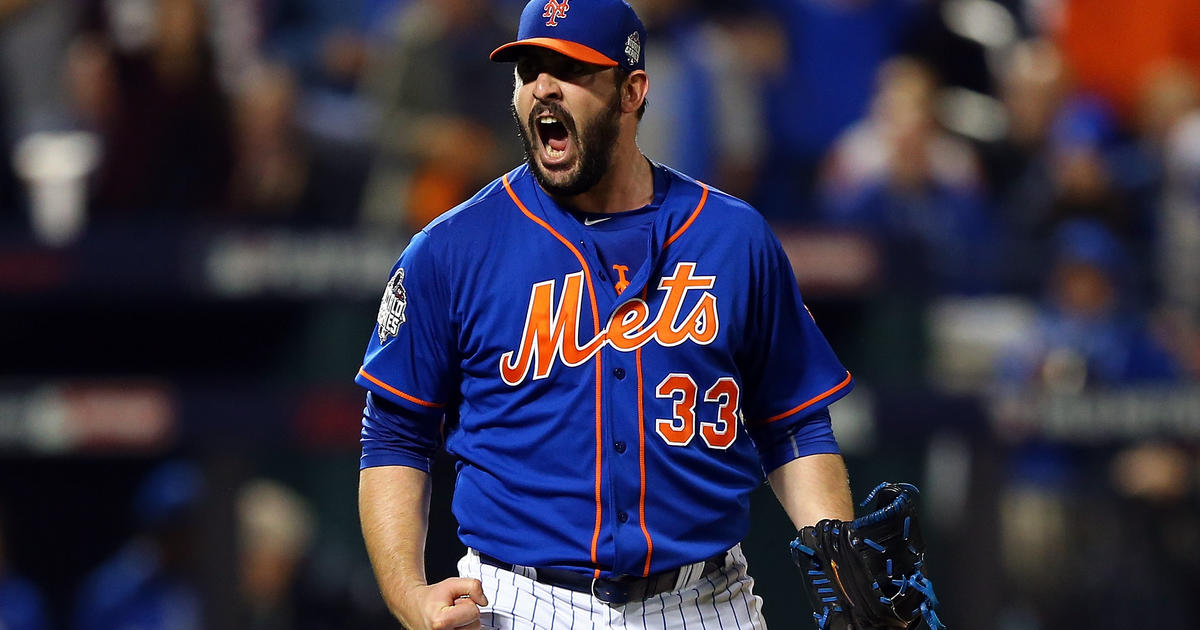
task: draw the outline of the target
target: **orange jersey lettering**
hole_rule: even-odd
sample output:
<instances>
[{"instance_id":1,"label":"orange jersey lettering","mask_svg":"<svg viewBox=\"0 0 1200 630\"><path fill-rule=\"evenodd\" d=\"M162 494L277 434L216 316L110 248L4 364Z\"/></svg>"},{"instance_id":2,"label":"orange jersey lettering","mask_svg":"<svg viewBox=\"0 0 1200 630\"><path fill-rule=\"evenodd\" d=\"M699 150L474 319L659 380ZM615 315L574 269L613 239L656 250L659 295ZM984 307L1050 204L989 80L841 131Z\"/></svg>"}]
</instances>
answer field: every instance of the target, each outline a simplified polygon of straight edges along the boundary
<instances>
[{"instance_id":1,"label":"orange jersey lettering","mask_svg":"<svg viewBox=\"0 0 1200 630\"><path fill-rule=\"evenodd\" d=\"M578 343L580 309L583 299L583 271L566 275L557 307L553 306L554 279L538 283L532 286L526 319L519 347L502 355L500 359L500 373L504 382L511 386L519 385L532 375L533 380L547 378L557 359L571 368L592 359L606 344L622 352L631 352L654 340L664 346L674 346L689 341L705 346L715 339L719 329L716 296L706 290L715 287L716 276L694 276L696 263L682 262L677 264L673 273L659 282L658 290L667 292L658 311L651 319L649 305L637 297L624 303L615 311L601 331L581 347ZM687 293L698 290L704 291L698 302L685 315L682 310Z\"/></svg>"}]
</instances>

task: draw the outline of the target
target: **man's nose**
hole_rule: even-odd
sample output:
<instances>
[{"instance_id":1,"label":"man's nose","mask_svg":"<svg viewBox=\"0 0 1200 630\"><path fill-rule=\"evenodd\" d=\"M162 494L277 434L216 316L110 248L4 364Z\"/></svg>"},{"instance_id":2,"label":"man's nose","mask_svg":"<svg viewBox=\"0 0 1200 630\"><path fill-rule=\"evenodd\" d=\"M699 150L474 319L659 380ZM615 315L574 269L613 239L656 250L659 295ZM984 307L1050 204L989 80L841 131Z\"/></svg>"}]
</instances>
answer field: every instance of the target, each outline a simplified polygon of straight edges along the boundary
<instances>
[{"instance_id":1,"label":"man's nose","mask_svg":"<svg viewBox=\"0 0 1200 630\"><path fill-rule=\"evenodd\" d=\"M535 80L533 94L538 100L547 100L560 99L562 95L560 83L554 76L547 72L540 72Z\"/></svg>"}]
</instances>

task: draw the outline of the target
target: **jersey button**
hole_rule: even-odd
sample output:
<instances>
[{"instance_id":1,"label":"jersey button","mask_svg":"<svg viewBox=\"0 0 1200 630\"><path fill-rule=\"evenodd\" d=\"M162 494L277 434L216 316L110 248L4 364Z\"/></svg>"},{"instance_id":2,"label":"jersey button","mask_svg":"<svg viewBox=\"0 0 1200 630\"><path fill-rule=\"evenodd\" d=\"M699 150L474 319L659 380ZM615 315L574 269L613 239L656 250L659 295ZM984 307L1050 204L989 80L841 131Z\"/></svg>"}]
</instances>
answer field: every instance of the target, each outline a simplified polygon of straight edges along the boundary
<instances>
[{"instance_id":1,"label":"jersey button","mask_svg":"<svg viewBox=\"0 0 1200 630\"><path fill-rule=\"evenodd\" d=\"M626 450L626 443L622 441L617 441L614 445L615 450L620 454L624 453Z\"/></svg>"},{"instance_id":2,"label":"jersey button","mask_svg":"<svg viewBox=\"0 0 1200 630\"><path fill-rule=\"evenodd\" d=\"M618 367L613 369L613 372L612 372L616 379L623 380L626 375L626 371L622 368Z\"/></svg>"},{"instance_id":3,"label":"jersey button","mask_svg":"<svg viewBox=\"0 0 1200 630\"><path fill-rule=\"evenodd\" d=\"M624 523L628 521L628 516L626 512L619 512L617 515L617 520L622 523Z\"/></svg>"}]
</instances>

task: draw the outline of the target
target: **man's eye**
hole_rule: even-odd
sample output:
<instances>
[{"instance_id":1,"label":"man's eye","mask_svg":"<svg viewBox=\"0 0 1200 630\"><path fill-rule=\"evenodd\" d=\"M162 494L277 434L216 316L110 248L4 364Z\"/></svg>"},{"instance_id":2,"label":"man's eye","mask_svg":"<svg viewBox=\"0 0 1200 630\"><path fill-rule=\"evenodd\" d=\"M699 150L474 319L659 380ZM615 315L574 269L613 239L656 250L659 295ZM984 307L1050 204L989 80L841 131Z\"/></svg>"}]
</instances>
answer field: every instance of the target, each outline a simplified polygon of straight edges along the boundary
<instances>
[{"instance_id":1,"label":"man's eye","mask_svg":"<svg viewBox=\"0 0 1200 630\"><path fill-rule=\"evenodd\" d=\"M545 72L561 79L575 79L586 75L592 72L592 67L588 64L578 61L564 61L552 64L542 63L532 60L518 61L516 68L517 75L522 83L529 83L535 80L541 73Z\"/></svg>"},{"instance_id":2,"label":"man's eye","mask_svg":"<svg viewBox=\"0 0 1200 630\"><path fill-rule=\"evenodd\" d=\"M522 82L527 83L535 79L538 73L536 69L530 65L526 64L517 64L517 72L518 76Z\"/></svg>"}]
</instances>

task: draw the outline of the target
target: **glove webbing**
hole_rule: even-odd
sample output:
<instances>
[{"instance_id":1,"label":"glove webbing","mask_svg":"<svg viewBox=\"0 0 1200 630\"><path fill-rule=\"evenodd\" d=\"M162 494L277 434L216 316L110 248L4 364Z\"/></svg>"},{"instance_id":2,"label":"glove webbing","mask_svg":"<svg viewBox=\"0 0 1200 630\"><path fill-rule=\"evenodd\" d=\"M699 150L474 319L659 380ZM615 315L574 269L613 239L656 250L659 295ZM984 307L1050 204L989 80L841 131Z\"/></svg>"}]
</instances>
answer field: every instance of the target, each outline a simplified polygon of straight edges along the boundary
<instances>
[{"instance_id":1,"label":"glove webbing","mask_svg":"<svg viewBox=\"0 0 1200 630\"><path fill-rule=\"evenodd\" d=\"M895 608L895 599L904 595L910 586L924 597L918 610L931 630L946 630L934 610L939 604L931 582L922 573L924 554L916 550L909 541L911 518L906 516L902 528L902 537L916 558L910 575L897 579L893 576L893 562L891 558L886 559L885 570L892 585L897 587L897 592L890 597L879 596L880 603L890 606L896 619L901 619ZM801 543L798 537L791 544L792 551L803 553L809 558L810 564L808 575L818 589L820 613L814 612L813 616L819 630L828 630L831 613L843 612L832 585L816 558L816 551ZM889 505L857 519L849 524L850 531L876 524L893 517L908 504L909 497L902 492ZM831 534L835 540L840 536L840 522L828 529L819 525L817 529L825 533L826 545L830 542L827 534ZM844 585L840 581L835 564L832 568L843 597L853 605L853 601ZM868 538L863 537L861 542L881 553L886 551L885 547ZM864 507L870 503L880 489L888 485L884 483L875 488L860 505ZM882 593L878 581L872 583L872 590ZM917 489L909 484L898 484L907 487L916 493Z\"/></svg>"}]
</instances>

